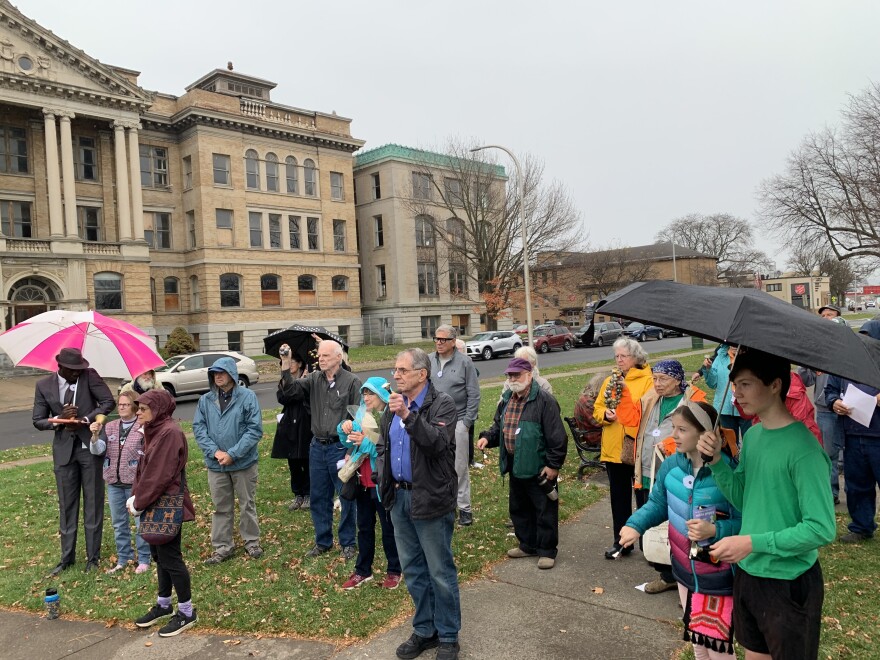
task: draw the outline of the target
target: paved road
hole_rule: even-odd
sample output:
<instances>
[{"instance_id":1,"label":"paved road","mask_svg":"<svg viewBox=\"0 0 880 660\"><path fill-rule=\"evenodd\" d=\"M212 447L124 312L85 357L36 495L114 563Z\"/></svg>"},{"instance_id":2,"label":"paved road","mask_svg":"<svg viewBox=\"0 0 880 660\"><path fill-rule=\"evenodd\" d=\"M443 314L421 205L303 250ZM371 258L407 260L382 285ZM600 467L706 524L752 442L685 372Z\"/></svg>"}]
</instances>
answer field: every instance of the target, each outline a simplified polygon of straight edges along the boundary
<instances>
[{"instance_id":1,"label":"paved road","mask_svg":"<svg viewBox=\"0 0 880 660\"><path fill-rule=\"evenodd\" d=\"M33 429L31 411L20 411L0 414L0 450L49 442L51 434ZM546 369L550 367L611 359L613 355L612 346L574 349L567 352L555 351L539 356L541 368ZM273 379L266 377L265 381L258 384L253 387L263 408L273 408L278 406L275 396L277 382ZM651 340L642 345L650 353L654 353L689 347L692 341L688 337L667 339L659 341ZM485 362L480 360L476 362L481 380L501 377L508 362L507 356ZM175 417L186 422L193 419L198 395L178 398ZM391 379L388 368L381 370L358 372L358 376L363 380L371 376L380 376Z\"/></svg>"}]
</instances>

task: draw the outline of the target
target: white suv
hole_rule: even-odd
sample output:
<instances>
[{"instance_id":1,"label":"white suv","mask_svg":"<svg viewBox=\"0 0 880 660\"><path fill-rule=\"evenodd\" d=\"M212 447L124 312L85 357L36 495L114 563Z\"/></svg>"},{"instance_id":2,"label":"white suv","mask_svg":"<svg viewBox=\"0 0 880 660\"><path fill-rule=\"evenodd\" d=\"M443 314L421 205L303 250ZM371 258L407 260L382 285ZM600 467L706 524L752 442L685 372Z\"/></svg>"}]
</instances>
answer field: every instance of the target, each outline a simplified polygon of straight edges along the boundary
<instances>
[{"instance_id":1,"label":"white suv","mask_svg":"<svg viewBox=\"0 0 880 660\"><path fill-rule=\"evenodd\" d=\"M239 376L238 385L248 387L259 382L259 373L253 360L237 352L223 351L212 351L180 355L168 359L166 367L156 369L157 379L170 394L176 397L207 392L210 388L210 383L208 377L208 370L220 357L229 357L235 360Z\"/></svg>"},{"instance_id":2,"label":"white suv","mask_svg":"<svg viewBox=\"0 0 880 660\"><path fill-rule=\"evenodd\" d=\"M466 342L466 352L472 359L479 357L485 360L491 359L495 356L507 353L512 354L523 345L523 340L517 333L510 331L493 331L479 333Z\"/></svg>"}]
</instances>

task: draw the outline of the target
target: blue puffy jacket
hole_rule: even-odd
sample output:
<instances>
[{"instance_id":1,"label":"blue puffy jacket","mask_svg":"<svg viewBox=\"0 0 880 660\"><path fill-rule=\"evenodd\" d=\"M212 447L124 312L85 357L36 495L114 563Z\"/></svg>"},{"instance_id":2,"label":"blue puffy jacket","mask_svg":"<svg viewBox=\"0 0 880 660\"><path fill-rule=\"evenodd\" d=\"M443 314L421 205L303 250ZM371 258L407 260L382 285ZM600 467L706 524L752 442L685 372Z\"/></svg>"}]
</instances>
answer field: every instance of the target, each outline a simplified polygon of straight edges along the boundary
<instances>
[{"instance_id":1,"label":"blue puffy jacket","mask_svg":"<svg viewBox=\"0 0 880 660\"><path fill-rule=\"evenodd\" d=\"M257 445L263 434L261 409L256 394L252 391L238 385L238 373L235 360L230 357L222 357L216 361L209 370L209 377L211 390L199 399L193 423L193 429L196 440L204 455L207 468L214 471L228 472L246 469L258 461ZM226 408L221 412L218 394L212 371L225 370L233 380L232 398ZM234 462L228 466L222 466L214 456L218 449L228 453Z\"/></svg>"}]
</instances>

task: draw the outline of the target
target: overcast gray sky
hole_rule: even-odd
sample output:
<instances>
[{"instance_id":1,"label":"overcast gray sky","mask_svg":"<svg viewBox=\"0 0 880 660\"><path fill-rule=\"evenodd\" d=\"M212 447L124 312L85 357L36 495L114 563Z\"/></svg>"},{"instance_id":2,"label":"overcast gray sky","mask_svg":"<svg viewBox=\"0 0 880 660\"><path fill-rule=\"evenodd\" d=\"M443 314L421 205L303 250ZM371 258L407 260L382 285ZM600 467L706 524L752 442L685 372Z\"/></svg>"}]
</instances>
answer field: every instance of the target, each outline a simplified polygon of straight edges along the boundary
<instances>
[{"instance_id":1,"label":"overcast gray sky","mask_svg":"<svg viewBox=\"0 0 880 660\"><path fill-rule=\"evenodd\" d=\"M786 157L807 132L836 122L848 96L880 78L880 4L874 0L700 1L550 2L451 0L441 3L390 1L233 2L229 0L154 0L149 4L111 0L17 0L18 9L103 62L139 70L144 88L180 95L188 83L232 60L236 70L278 82L272 99L285 104L352 117L352 133L372 147L391 142L428 148L442 144L448 136L473 137L543 158L547 174L567 184L595 244L616 240L632 245L652 242L659 227L688 212L728 212L756 221L756 184L783 168ZM774 242L762 236L760 241L770 254L778 251Z\"/></svg>"}]
</instances>

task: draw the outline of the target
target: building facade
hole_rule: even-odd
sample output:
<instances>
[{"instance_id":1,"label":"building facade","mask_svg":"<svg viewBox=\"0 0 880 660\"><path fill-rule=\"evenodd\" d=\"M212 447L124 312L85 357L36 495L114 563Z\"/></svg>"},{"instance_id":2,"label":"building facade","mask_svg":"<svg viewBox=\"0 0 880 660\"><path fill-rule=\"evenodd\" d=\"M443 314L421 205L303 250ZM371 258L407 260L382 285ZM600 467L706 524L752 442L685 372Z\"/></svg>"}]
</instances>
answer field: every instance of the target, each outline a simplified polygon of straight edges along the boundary
<instances>
[{"instance_id":1,"label":"building facade","mask_svg":"<svg viewBox=\"0 0 880 660\"><path fill-rule=\"evenodd\" d=\"M323 325L357 345L361 340L359 273L351 154L364 144L350 135L350 119L272 102L273 83L227 69L214 70L191 84L180 97L139 88L136 72L100 63L25 16L4 0L0 2L0 277L3 330L49 308L92 309L132 322L157 338L160 347L174 327L184 326L202 349L230 349L259 354L265 334L298 322Z\"/></svg>"},{"instance_id":2,"label":"building facade","mask_svg":"<svg viewBox=\"0 0 880 660\"><path fill-rule=\"evenodd\" d=\"M462 186L456 177L464 169L451 164L448 156L396 145L388 145L357 154L354 167L358 237L362 269L362 302L365 342L379 344L416 342L431 337L440 324L452 324L465 336L480 330L485 322L485 305L481 299L475 270L467 257L457 247L468 241L463 209L449 201ZM492 166L492 183L503 191L505 177L503 167Z\"/></svg>"},{"instance_id":3,"label":"building facade","mask_svg":"<svg viewBox=\"0 0 880 660\"><path fill-rule=\"evenodd\" d=\"M789 273L784 273L780 277L766 278L761 280L761 288L770 295L807 310L817 311L820 306L831 304L830 278L826 276L821 276L817 274L805 276L800 276Z\"/></svg>"}]
</instances>

